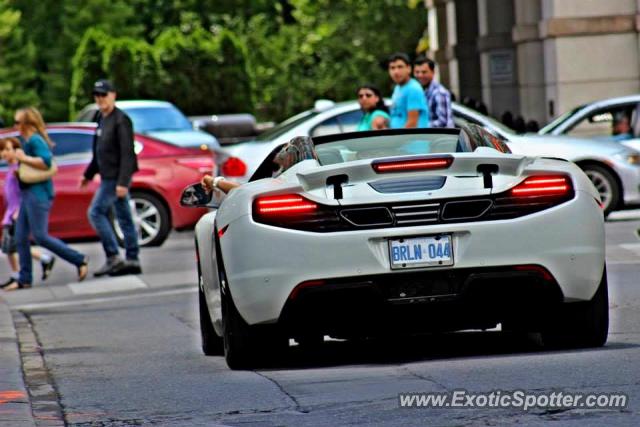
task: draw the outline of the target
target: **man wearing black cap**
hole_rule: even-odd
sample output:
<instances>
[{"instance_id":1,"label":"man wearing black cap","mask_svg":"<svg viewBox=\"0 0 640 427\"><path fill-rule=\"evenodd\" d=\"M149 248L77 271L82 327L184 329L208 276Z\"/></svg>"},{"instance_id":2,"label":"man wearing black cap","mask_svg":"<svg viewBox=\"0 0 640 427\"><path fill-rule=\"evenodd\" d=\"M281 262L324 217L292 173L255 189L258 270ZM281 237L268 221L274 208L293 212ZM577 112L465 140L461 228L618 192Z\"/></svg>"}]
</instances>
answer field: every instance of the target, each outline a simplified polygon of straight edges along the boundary
<instances>
[{"instance_id":1,"label":"man wearing black cap","mask_svg":"<svg viewBox=\"0 0 640 427\"><path fill-rule=\"evenodd\" d=\"M142 273L138 258L139 250L138 240L129 205L129 188L133 174L138 170L136 155L134 151L133 127L130 118L121 110L115 106L116 94L115 87L107 80L99 80L94 83L93 93L94 99L99 109L98 122L93 148L93 157L85 172L80 185L84 188L98 173L101 178L100 186L94 196L88 212L88 216L102 243L107 259L105 265L95 272L93 276L136 274ZM125 261L120 257L117 240L110 221L111 207L115 207L116 217L124 235L126 254Z\"/></svg>"}]
</instances>

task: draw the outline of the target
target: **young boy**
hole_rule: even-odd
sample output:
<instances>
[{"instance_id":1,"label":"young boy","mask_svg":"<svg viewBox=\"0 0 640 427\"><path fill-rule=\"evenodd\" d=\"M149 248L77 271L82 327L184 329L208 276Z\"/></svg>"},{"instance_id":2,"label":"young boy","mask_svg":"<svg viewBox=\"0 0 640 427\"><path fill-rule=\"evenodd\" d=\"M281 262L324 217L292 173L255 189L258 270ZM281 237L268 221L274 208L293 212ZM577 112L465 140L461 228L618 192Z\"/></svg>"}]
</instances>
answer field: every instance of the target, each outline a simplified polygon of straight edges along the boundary
<instances>
[{"instance_id":1,"label":"young boy","mask_svg":"<svg viewBox=\"0 0 640 427\"><path fill-rule=\"evenodd\" d=\"M16 149L20 148L20 141L16 138L0 139L0 150L1 158L8 163L8 168L4 184L4 197L5 211L2 220L2 239L1 246L2 252L6 253L11 272L11 277L0 286L4 289L18 280L18 258L14 230L14 225L17 218L20 205L20 192L18 180L16 174L18 167L18 163L16 157ZM34 259L39 260L42 266L42 280L46 280L52 270L55 260L50 254L41 252L32 247L31 254Z\"/></svg>"}]
</instances>

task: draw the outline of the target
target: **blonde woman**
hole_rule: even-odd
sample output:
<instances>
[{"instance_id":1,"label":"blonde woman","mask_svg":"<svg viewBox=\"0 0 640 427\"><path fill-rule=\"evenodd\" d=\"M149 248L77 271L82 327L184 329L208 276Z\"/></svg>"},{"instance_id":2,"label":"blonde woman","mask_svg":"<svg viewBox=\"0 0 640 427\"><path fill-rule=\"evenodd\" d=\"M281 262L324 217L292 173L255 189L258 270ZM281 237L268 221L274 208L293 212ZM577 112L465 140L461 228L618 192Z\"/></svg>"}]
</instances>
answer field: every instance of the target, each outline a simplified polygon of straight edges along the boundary
<instances>
[{"instance_id":1,"label":"blonde woman","mask_svg":"<svg viewBox=\"0 0 640 427\"><path fill-rule=\"evenodd\" d=\"M15 232L20 264L19 279L2 288L7 291L32 287L32 260L30 254L30 234L35 239L36 243L77 267L78 281L84 280L88 272L88 258L81 253L71 248L59 239L53 237L48 234L48 219L54 196L52 179L41 182L27 185L21 184L22 197ZM45 170L51 166L52 158L51 149L53 145L46 131L43 119L39 111L31 106L17 111L14 117L15 125L22 139L22 149L16 150L16 158L20 163L24 163L32 167Z\"/></svg>"},{"instance_id":2,"label":"blonde woman","mask_svg":"<svg viewBox=\"0 0 640 427\"><path fill-rule=\"evenodd\" d=\"M8 166L3 189L5 210L2 219L2 241L1 250L7 257L11 274L10 279L3 283L0 287L1 289L11 284L19 279L19 265L15 235L15 224L19 212L21 196L18 179L15 173L18 168L18 164L16 156L16 150L21 148L20 141L16 138L11 137L0 139L0 157L7 162ZM51 272L55 262L55 258L45 252L40 252L37 248L31 247L31 254L34 259L39 260L42 266L42 280L46 280Z\"/></svg>"}]
</instances>

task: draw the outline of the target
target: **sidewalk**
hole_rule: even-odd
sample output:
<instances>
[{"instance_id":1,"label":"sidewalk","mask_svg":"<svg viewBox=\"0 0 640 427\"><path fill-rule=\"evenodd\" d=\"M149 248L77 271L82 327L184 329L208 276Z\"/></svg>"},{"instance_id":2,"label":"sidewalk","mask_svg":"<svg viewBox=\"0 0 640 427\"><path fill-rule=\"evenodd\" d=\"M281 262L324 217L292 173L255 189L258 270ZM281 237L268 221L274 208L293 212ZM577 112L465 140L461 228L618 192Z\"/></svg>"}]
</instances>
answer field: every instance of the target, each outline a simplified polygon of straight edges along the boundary
<instances>
[{"instance_id":1,"label":"sidewalk","mask_svg":"<svg viewBox=\"0 0 640 427\"><path fill-rule=\"evenodd\" d=\"M6 301L0 295L0 427L11 427L36 426L32 413L30 399L25 387L16 333L11 313Z\"/></svg>"},{"instance_id":2,"label":"sidewalk","mask_svg":"<svg viewBox=\"0 0 640 427\"><path fill-rule=\"evenodd\" d=\"M28 310L29 305L63 304L102 298L116 297L121 298L126 297L127 292L169 292L176 289L193 289L193 284L197 282L197 276L193 261L193 233L173 233L173 237L164 244L162 248L146 248L142 258L144 275L132 276L97 278L91 277L81 283L77 283L75 269L63 264L56 268L46 283L37 282L33 288L16 292L0 292L0 427L21 427L41 425L60 425L59 421L46 416L50 408L49 396L42 396L43 390L39 388L32 388L33 396L28 395L14 321L10 307L14 310ZM95 271L104 258L101 246L96 242L76 243L83 253L87 253L92 259L91 271ZM22 356L28 369L27 378L34 372L35 359L41 358L39 353L30 354L27 350ZM8 273L6 262L0 262L0 277L7 277ZM20 322L16 320L23 344L29 334L22 334Z\"/></svg>"}]
</instances>

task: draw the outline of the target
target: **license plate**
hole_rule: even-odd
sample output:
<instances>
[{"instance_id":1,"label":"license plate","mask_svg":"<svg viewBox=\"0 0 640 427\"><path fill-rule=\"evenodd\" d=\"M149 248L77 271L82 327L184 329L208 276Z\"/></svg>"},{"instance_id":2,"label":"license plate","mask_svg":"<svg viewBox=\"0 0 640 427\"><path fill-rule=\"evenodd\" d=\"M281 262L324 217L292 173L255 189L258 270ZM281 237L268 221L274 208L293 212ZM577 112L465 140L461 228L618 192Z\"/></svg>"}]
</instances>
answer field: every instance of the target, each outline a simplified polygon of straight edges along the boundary
<instances>
[{"instance_id":1,"label":"license plate","mask_svg":"<svg viewBox=\"0 0 640 427\"><path fill-rule=\"evenodd\" d=\"M453 251L450 235L433 236L398 239L389 239L389 251L391 268L395 269L412 268L430 266L450 266L454 264Z\"/></svg>"}]
</instances>

